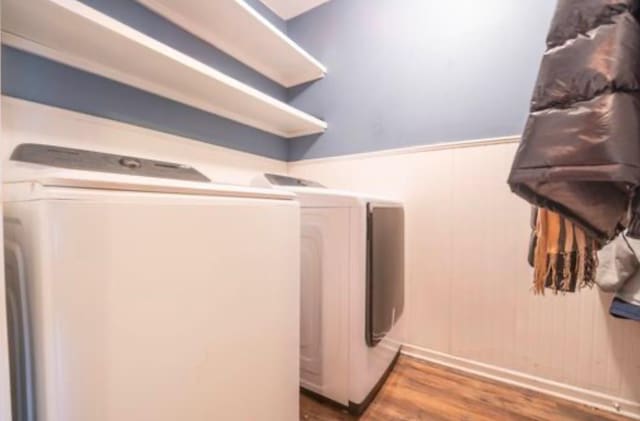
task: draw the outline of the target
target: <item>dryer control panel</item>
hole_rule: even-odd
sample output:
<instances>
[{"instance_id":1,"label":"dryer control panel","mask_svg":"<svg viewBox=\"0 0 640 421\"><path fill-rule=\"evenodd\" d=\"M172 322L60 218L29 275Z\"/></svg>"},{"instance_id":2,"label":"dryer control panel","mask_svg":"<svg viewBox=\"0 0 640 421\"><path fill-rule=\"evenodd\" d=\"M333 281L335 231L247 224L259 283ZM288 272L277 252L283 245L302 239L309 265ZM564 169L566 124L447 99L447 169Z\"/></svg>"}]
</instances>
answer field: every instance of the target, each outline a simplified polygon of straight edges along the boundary
<instances>
[{"instance_id":1,"label":"dryer control panel","mask_svg":"<svg viewBox=\"0 0 640 421\"><path fill-rule=\"evenodd\" d=\"M307 180L293 177L269 173L265 173L264 176L268 182L272 185L276 186L299 187L306 187L325 188L325 186L317 182L311 180Z\"/></svg>"}]
</instances>

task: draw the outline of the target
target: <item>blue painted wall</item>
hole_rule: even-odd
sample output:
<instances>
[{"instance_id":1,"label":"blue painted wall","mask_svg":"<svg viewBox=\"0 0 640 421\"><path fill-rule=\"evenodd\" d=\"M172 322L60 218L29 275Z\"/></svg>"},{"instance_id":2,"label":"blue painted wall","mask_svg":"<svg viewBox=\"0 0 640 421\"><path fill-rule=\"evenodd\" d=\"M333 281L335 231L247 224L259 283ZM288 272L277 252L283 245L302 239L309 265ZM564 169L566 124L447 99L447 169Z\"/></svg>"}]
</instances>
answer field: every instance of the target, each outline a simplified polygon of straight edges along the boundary
<instances>
[{"instance_id":1,"label":"blue painted wall","mask_svg":"<svg viewBox=\"0 0 640 421\"><path fill-rule=\"evenodd\" d=\"M324 135L291 141L288 160L330 156L441 142L513 135L522 132L547 33L556 0L468 0L446 1L406 0L333 0L288 22L288 35L328 67L326 78L309 86L290 90L290 104L326 120L330 127Z\"/></svg>"},{"instance_id":2,"label":"blue painted wall","mask_svg":"<svg viewBox=\"0 0 640 421\"><path fill-rule=\"evenodd\" d=\"M7 95L141 126L243 151L283 160L287 157L288 141L273 135L164 98L147 92L7 47L2 48L2 93ZM152 37L220 70L225 73L278 99L286 100L287 90L236 60L131 0L81 0L86 4L99 10ZM266 10L261 10L277 27L284 28L287 24Z\"/></svg>"},{"instance_id":3,"label":"blue painted wall","mask_svg":"<svg viewBox=\"0 0 640 421\"><path fill-rule=\"evenodd\" d=\"M528 110L528 105L556 0L460 0L456 2L415 0L334 0L285 23L257 0L247 0L254 8L328 67L326 79L287 90L234 59L131 0L81 0L87 4L272 96L326 120L330 126L326 134L287 140L140 90L15 50L3 47L2 90L4 94L163 131L235 149L283 160L295 160L371 151L441 142L513 135L521 132Z\"/></svg>"}]
</instances>

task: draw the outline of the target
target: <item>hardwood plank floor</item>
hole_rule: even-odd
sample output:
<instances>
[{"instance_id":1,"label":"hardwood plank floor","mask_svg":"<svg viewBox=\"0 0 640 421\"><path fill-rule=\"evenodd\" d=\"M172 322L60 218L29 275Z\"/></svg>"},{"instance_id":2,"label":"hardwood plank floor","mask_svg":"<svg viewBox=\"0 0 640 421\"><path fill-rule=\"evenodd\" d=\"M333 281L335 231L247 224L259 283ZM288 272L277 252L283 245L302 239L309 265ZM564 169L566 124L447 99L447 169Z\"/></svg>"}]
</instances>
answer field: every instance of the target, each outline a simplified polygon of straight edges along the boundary
<instances>
[{"instance_id":1,"label":"hardwood plank floor","mask_svg":"<svg viewBox=\"0 0 640 421\"><path fill-rule=\"evenodd\" d=\"M364 421L413 421L468 420L491 421L514 420L565 421L573 420L586 421L621 421L627 418L525 389L508 385L408 357L402 355L386 383L370 406L359 420ZM305 395L301 395L300 421L350 421L356 419L344 411L324 405Z\"/></svg>"}]
</instances>

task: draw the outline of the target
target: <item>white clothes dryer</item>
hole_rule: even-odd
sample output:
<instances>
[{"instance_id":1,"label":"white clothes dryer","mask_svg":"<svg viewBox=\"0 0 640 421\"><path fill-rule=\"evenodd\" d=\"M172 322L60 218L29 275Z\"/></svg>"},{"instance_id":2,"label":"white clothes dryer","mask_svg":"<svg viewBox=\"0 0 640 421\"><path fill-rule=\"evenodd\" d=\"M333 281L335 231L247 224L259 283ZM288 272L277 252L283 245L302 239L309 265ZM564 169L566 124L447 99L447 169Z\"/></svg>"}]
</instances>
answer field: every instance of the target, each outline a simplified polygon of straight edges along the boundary
<instances>
[{"instance_id":1,"label":"white clothes dryer","mask_svg":"<svg viewBox=\"0 0 640 421\"><path fill-rule=\"evenodd\" d=\"M397 324L402 315L404 306L404 212L402 203L364 194L328 189L315 182L279 175L265 174L254 180L256 186L266 186L295 193L301 206L301 389L349 408L350 413L362 413L384 382L398 356L401 345Z\"/></svg>"}]
</instances>

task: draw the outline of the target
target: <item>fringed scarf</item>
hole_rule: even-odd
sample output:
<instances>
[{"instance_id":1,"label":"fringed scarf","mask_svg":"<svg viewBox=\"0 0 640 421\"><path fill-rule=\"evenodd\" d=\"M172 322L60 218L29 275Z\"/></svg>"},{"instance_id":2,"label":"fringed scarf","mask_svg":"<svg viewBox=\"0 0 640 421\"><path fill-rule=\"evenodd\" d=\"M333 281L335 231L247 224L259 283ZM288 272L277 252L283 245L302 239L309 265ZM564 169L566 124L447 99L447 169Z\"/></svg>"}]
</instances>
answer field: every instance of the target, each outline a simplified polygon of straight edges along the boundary
<instances>
[{"instance_id":1,"label":"fringed scarf","mask_svg":"<svg viewBox=\"0 0 640 421\"><path fill-rule=\"evenodd\" d=\"M544 294L545 288L551 288L555 292L575 292L576 288L589 287L593 286L597 264L597 243L586 235L584 231L567 219L558 214L543 208L538 208L535 231L537 237L534 253L534 280L533 289L535 294Z\"/></svg>"}]
</instances>

